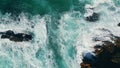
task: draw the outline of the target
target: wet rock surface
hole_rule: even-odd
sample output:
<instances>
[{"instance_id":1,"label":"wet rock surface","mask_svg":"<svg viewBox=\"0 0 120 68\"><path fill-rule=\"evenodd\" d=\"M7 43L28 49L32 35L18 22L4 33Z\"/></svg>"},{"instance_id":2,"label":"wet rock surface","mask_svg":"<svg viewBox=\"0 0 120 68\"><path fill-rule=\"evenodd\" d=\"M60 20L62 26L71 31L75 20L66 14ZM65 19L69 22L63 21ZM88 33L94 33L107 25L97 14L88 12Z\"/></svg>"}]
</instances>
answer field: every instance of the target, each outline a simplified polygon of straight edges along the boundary
<instances>
[{"instance_id":1,"label":"wet rock surface","mask_svg":"<svg viewBox=\"0 0 120 68\"><path fill-rule=\"evenodd\" d=\"M99 14L98 13L94 13L91 15L86 17L85 20L91 22L95 22L99 20Z\"/></svg>"},{"instance_id":2,"label":"wet rock surface","mask_svg":"<svg viewBox=\"0 0 120 68\"><path fill-rule=\"evenodd\" d=\"M83 62L81 64L81 68L120 68L120 37L116 36L113 37L115 38L111 40L115 42L107 41L101 41L104 43L101 45L95 45L94 48L94 52L92 52L88 53L87 52L85 56L83 56ZM93 55L92 53L93 53L95 54ZM101 40L96 40L99 41Z\"/></svg>"},{"instance_id":3,"label":"wet rock surface","mask_svg":"<svg viewBox=\"0 0 120 68\"><path fill-rule=\"evenodd\" d=\"M16 34L11 30L9 30L5 32L1 32L2 36L1 34L1 39L9 39L11 41L20 42L24 41L28 41L32 40L32 35L30 34L20 33L16 33Z\"/></svg>"}]
</instances>

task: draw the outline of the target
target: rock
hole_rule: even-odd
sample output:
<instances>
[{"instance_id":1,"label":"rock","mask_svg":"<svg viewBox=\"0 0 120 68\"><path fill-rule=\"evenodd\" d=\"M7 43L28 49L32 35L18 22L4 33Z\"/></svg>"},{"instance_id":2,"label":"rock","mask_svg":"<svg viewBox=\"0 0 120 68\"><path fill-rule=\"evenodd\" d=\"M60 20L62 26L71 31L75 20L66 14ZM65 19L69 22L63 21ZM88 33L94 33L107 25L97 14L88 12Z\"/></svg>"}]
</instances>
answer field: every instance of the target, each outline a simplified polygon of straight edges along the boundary
<instances>
[{"instance_id":1,"label":"rock","mask_svg":"<svg viewBox=\"0 0 120 68\"><path fill-rule=\"evenodd\" d=\"M26 41L30 41L28 40L32 39L32 35L27 35L27 33L24 37L25 42Z\"/></svg>"},{"instance_id":2,"label":"rock","mask_svg":"<svg viewBox=\"0 0 120 68\"><path fill-rule=\"evenodd\" d=\"M93 52L97 55L99 55L102 51L103 53L103 46L99 45L95 45L97 46L94 46L95 51Z\"/></svg>"},{"instance_id":3,"label":"rock","mask_svg":"<svg viewBox=\"0 0 120 68\"><path fill-rule=\"evenodd\" d=\"M13 36L9 38L11 41L23 41L24 37L22 36L25 34L21 33L17 33L19 34L14 34Z\"/></svg>"},{"instance_id":4,"label":"rock","mask_svg":"<svg viewBox=\"0 0 120 68\"><path fill-rule=\"evenodd\" d=\"M81 68L91 68L90 65L90 64L81 63L80 66L81 64Z\"/></svg>"},{"instance_id":5,"label":"rock","mask_svg":"<svg viewBox=\"0 0 120 68\"><path fill-rule=\"evenodd\" d=\"M91 53L90 52L86 53L83 57L83 62L89 64L93 64L97 62L97 57Z\"/></svg>"},{"instance_id":6,"label":"rock","mask_svg":"<svg viewBox=\"0 0 120 68\"><path fill-rule=\"evenodd\" d=\"M1 37L2 39L9 38L11 37L8 35L2 35Z\"/></svg>"},{"instance_id":7,"label":"rock","mask_svg":"<svg viewBox=\"0 0 120 68\"><path fill-rule=\"evenodd\" d=\"M108 41L103 41L103 44L104 50L108 51L109 53L113 53L115 49L115 46L112 42Z\"/></svg>"},{"instance_id":8,"label":"rock","mask_svg":"<svg viewBox=\"0 0 120 68\"><path fill-rule=\"evenodd\" d=\"M111 61L115 63L119 63L120 65L120 53L115 53L111 60ZM119 50L119 52L120 52L120 51Z\"/></svg>"},{"instance_id":9,"label":"rock","mask_svg":"<svg viewBox=\"0 0 120 68\"><path fill-rule=\"evenodd\" d=\"M98 44L95 46L94 47L95 51L91 53L86 53L85 57L84 55L83 58L83 62L81 63L81 67L85 68L89 68L85 66L89 64L90 68L120 68L120 37L112 35L113 36L114 36L114 39L110 39L115 42L114 43L109 41L101 41L104 43L101 45L102 44L98 45ZM91 54L93 53L96 55Z\"/></svg>"},{"instance_id":10,"label":"rock","mask_svg":"<svg viewBox=\"0 0 120 68\"><path fill-rule=\"evenodd\" d=\"M23 41L23 38L14 37L14 36L8 39L12 40L10 41L21 42Z\"/></svg>"},{"instance_id":11,"label":"rock","mask_svg":"<svg viewBox=\"0 0 120 68\"><path fill-rule=\"evenodd\" d=\"M32 35L30 35L22 33L17 33L19 34L14 34L13 37L10 38L10 40L15 41L27 41L32 40Z\"/></svg>"},{"instance_id":12,"label":"rock","mask_svg":"<svg viewBox=\"0 0 120 68\"><path fill-rule=\"evenodd\" d=\"M14 32L12 30L8 30L8 32L7 30L5 34L7 35L11 35L9 36L14 35Z\"/></svg>"},{"instance_id":13,"label":"rock","mask_svg":"<svg viewBox=\"0 0 120 68\"><path fill-rule=\"evenodd\" d=\"M102 49L104 47L101 45L95 45L94 47L95 49L98 48Z\"/></svg>"},{"instance_id":14,"label":"rock","mask_svg":"<svg viewBox=\"0 0 120 68\"><path fill-rule=\"evenodd\" d=\"M9 38L14 35L14 32L10 30L9 30L5 32L1 32L0 34L2 34L1 38L3 39L4 38Z\"/></svg>"},{"instance_id":15,"label":"rock","mask_svg":"<svg viewBox=\"0 0 120 68\"><path fill-rule=\"evenodd\" d=\"M120 26L120 23L118 23L117 26Z\"/></svg>"},{"instance_id":16,"label":"rock","mask_svg":"<svg viewBox=\"0 0 120 68\"><path fill-rule=\"evenodd\" d=\"M120 48L120 37L116 36L115 35L115 39L114 42L116 46L116 47Z\"/></svg>"},{"instance_id":17,"label":"rock","mask_svg":"<svg viewBox=\"0 0 120 68\"><path fill-rule=\"evenodd\" d=\"M2 34L2 36L1 36L2 39L5 39L6 38L12 41L15 41L15 42L29 41L29 40L32 40L32 35L31 34L17 33L15 35L13 31L9 30L8 31L4 32L4 34ZM2 33L3 33L3 32Z\"/></svg>"},{"instance_id":18,"label":"rock","mask_svg":"<svg viewBox=\"0 0 120 68\"><path fill-rule=\"evenodd\" d=\"M88 16L84 19L87 21L91 22L95 22L99 20L99 14L98 13L94 13L90 16Z\"/></svg>"}]
</instances>

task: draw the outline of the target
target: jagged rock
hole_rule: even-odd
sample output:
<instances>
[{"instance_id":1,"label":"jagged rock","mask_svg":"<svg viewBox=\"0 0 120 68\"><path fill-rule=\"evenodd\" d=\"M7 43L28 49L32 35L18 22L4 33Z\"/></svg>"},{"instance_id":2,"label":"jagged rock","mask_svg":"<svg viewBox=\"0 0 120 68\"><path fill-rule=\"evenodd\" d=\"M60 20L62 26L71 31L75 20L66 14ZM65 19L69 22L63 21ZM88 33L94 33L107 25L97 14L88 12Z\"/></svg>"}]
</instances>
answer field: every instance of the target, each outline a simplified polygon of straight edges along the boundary
<instances>
[{"instance_id":1,"label":"jagged rock","mask_svg":"<svg viewBox=\"0 0 120 68\"><path fill-rule=\"evenodd\" d=\"M98 13L94 13L90 16L88 16L84 19L87 21L91 22L95 22L99 20L99 14Z\"/></svg>"},{"instance_id":2,"label":"jagged rock","mask_svg":"<svg viewBox=\"0 0 120 68\"><path fill-rule=\"evenodd\" d=\"M20 33L16 33L16 35L13 31L9 30L5 32L1 32L2 34L1 38L4 39L6 38L12 41L19 42L32 40L32 35L28 34Z\"/></svg>"},{"instance_id":3,"label":"jagged rock","mask_svg":"<svg viewBox=\"0 0 120 68\"><path fill-rule=\"evenodd\" d=\"M91 53L94 53L95 55L94 56L98 58L93 60L97 62L93 63L91 62L94 62L90 59L94 59L90 57L94 57L89 53L86 53L89 55L85 55L88 57L84 57L83 55L83 61L81 66L84 68L85 68L86 63L88 65L89 63L90 68L120 68L120 37L117 36L111 35L114 36L114 39L110 39L114 41L114 43L109 41L101 41L104 43L102 45L98 45L94 46L95 51ZM87 62L85 61L87 58ZM86 68L88 68L87 66Z\"/></svg>"}]
</instances>

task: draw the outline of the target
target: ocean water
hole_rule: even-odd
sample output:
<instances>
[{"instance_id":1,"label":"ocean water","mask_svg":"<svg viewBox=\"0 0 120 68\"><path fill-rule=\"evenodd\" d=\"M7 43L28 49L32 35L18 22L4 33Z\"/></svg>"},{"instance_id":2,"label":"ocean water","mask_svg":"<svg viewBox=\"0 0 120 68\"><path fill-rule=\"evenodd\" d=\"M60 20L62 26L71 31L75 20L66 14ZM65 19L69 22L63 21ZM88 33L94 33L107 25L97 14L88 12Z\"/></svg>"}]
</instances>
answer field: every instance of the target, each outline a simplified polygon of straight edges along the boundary
<instances>
[{"instance_id":1,"label":"ocean water","mask_svg":"<svg viewBox=\"0 0 120 68\"><path fill-rule=\"evenodd\" d=\"M102 42L96 42L92 41L92 38L96 37L100 37L105 40L109 40L109 38L104 36L109 35L109 31L103 31L102 28L106 29L110 31L115 35L120 36L120 27L117 26L118 23L120 23L120 1L118 0L0 0L0 32L10 30L12 30L17 33L21 32L26 33L30 33L33 35L33 39L31 41L27 42L17 42L11 41L7 39L0 39L0 68L80 68L80 64L82 61L82 56L84 52L94 51L93 47L96 43L97 44ZM99 20L95 22L89 22L85 20L85 16L86 16L92 13L93 11L99 14L100 16ZM94 8L93 10L88 8Z\"/></svg>"}]
</instances>

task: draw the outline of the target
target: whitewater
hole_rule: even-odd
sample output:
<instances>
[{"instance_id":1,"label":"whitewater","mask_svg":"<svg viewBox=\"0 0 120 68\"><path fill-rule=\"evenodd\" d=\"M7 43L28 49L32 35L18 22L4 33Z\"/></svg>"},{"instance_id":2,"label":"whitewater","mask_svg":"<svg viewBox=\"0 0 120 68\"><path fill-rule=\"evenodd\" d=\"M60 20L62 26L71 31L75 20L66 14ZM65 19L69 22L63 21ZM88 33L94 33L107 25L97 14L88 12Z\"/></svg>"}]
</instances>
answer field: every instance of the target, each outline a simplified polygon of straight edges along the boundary
<instances>
[{"instance_id":1,"label":"whitewater","mask_svg":"<svg viewBox=\"0 0 120 68\"><path fill-rule=\"evenodd\" d=\"M12 14L7 12L3 13L2 14L3 9L0 9L1 10L2 10L0 14L0 32L10 30L12 30L17 33L19 32L30 33L33 35L33 39L31 41L27 42L28 41L21 42L17 42L11 41L8 39L0 39L0 68L80 68L80 64L82 61L82 56L84 52L89 52L95 50L93 48L95 44L98 44L102 42L94 42L92 39L95 37L103 37L104 40L111 40L107 37L104 37L105 36L109 34L109 32L103 31L100 29L107 29L111 31L114 35L119 36L120 36L120 27L117 26L118 23L120 23L120 10L119 6L120 1L118 0L79 0L80 5L79 6L79 10L80 8L82 3L84 3L84 7L82 4L82 8L85 8L85 10L76 11L74 8L75 8L75 6L71 6L70 9L69 11L63 10L66 12L58 13L61 11L55 12L57 11L49 12L53 10L46 9L42 9L45 10L45 14L43 15L39 15L43 13L42 11L40 14L30 15L28 14L23 12L19 14L17 18L13 18ZM93 13L93 11L99 14L100 16L99 20L95 22L90 22L85 20L85 16L89 15ZM40 8L35 8L37 9L32 9L29 11L35 10ZM34 11L33 14L38 12ZM43 4L44 0L42 0L41 4L42 2ZM88 8L94 8L93 10ZM73 0L69 0L71 1L75 1ZM71 2L70 1L70 5L71 5ZM48 10L49 10L47 13L46 12ZM47 4L47 2L44 3ZM44 4L41 5L44 6ZM60 10L62 9L61 7Z\"/></svg>"}]
</instances>

